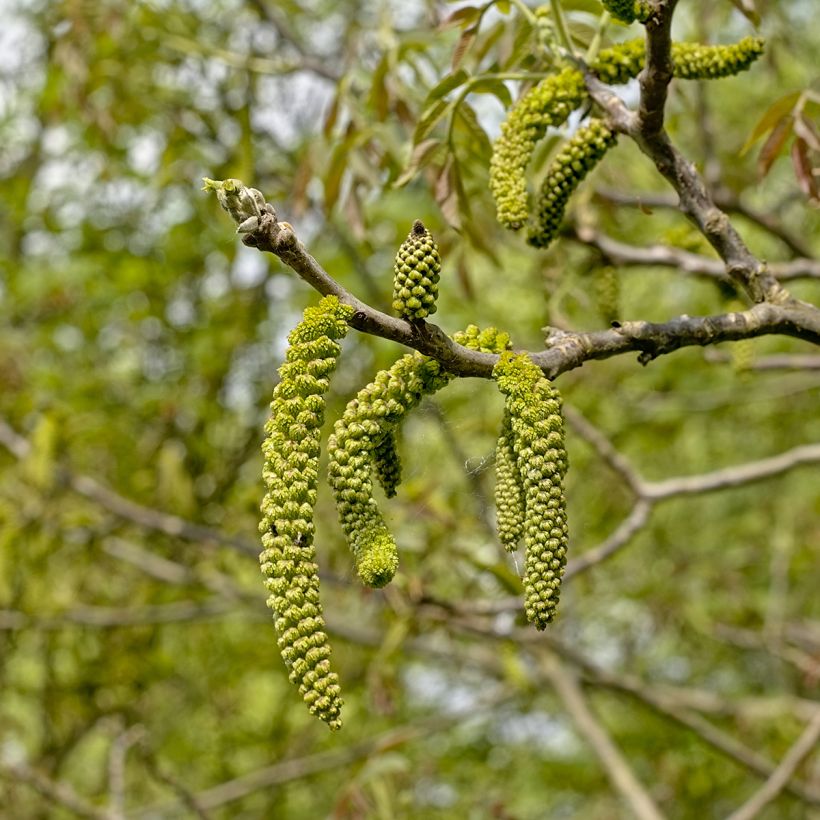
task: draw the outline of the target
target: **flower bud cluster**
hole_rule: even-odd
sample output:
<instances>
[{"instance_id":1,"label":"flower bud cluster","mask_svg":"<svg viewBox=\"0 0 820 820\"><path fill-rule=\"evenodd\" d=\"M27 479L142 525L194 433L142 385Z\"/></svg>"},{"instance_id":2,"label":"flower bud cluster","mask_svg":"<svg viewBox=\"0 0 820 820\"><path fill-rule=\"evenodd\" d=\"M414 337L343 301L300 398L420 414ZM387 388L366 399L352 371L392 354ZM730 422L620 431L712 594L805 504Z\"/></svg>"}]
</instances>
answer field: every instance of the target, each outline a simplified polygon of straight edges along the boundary
<instances>
[{"instance_id":1,"label":"flower bud cluster","mask_svg":"<svg viewBox=\"0 0 820 820\"><path fill-rule=\"evenodd\" d=\"M551 164L543 181L537 204L537 213L528 226L528 244L545 249L557 235L569 199L580 183L615 143L617 138L615 132L601 120L591 119L587 124L583 125L558 153Z\"/></svg>"},{"instance_id":2,"label":"flower bud cluster","mask_svg":"<svg viewBox=\"0 0 820 820\"><path fill-rule=\"evenodd\" d=\"M524 503L523 533L525 544L525 608L527 619L542 631L555 617L566 560L568 536L563 480L568 464L565 446L560 394L542 374L539 368L524 354L503 353L493 372L500 390L505 396L513 446Z\"/></svg>"},{"instance_id":3,"label":"flower bud cluster","mask_svg":"<svg viewBox=\"0 0 820 820\"><path fill-rule=\"evenodd\" d=\"M395 452L394 437L401 422L425 397L438 391L453 378L439 363L418 353L411 353L403 356L388 369L382 371L349 402L342 416L336 423L328 444L329 459L328 473L341 525L353 553L358 575L365 585L378 588L390 583L398 567L398 551L373 495L372 472L376 472L389 496L395 491L399 476L397 470L387 476L385 465L379 466L391 449ZM509 336L492 328L481 331L474 325L453 336L456 342L472 349L499 353L509 346Z\"/></svg>"},{"instance_id":4,"label":"flower bud cluster","mask_svg":"<svg viewBox=\"0 0 820 820\"><path fill-rule=\"evenodd\" d=\"M271 403L272 414L265 427L263 479L266 491L261 507L262 517L260 525L263 548L260 561L269 595L268 604L274 611L280 651L292 682L296 684L311 713L328 723L332 730L340 727L341 698L337 674L330 669L330 649L320 603L318 568L315 559L313 512L316 501L321 428L324 418L326 392L340 352L337 340L345 336L353 309L343 304L334 296L326 296L316 306L307 308L301 321L288 337L289 347Z\"/></svg>"},{"instance_id":5,"label":"flower bud cluster","mask_svg":"<svg viewBox=\"0 0 820 820\"><path fill-rule=\"evenodd\" d=\"M203 178L203 191L214 191L220 204L228 213L237 225L237 233L245 234L254 232L259 228L262 215L268 213L275 217L275 211L272 205L266 202L264 196L258 189L246 187L241 180L231 178L224 180L214 180L207 178Z\"/></svg>"},{"instance_id":6,"label":"flower bud cluster","mask_svg":"<svg viewBox=\"0 0 820 820\"><path fill-rule=\"evenodd\" d=\"M420 220L416 220L409 235L400 247L396 257L394 269L394 289L392 306L401 317L411 321L422 319L438 310L435 304L438 294L438 284L440 276L441 262L437 246L429 232Z\"/></svg>"}]
</instances>

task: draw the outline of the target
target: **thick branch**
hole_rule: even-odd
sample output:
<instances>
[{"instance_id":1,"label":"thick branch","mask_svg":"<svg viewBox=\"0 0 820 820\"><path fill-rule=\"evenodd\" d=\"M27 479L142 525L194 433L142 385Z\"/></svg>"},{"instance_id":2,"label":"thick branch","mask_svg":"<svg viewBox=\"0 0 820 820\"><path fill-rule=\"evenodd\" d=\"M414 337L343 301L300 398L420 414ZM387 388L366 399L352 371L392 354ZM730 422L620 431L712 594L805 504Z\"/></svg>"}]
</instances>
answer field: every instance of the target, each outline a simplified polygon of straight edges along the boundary
<instances>
[{"instance_id":1,"label":"thick branch","mask_svg":"<svg viewBox=\"0 0 820 820\"><path fill-rule=\"evenodd\" d=\"M655 13L646 21L646 59L645 66L639 77L641 92L640 105L638 115L638 129L648 139L662 133L668 86L672 79L673 71L671 52L671 28L673 15L677 0L660 0L656 4Z\"/></svg>"},{"instance_id":2,"label":"thick branch","mask_svg":"<svg viewBox=\"0 0 820 820\"><path fill-rule=\"evenodd\" d=\"M744 312L705 317L682 316L665 323L629 322L609 330L583 333L553 332L548 340L549 349L530 355L547 376L553 378L592 359L603 359L631 351L640 352L639 361L645 364L658 356L686 346L705 345L769 334L789 335L820 345L820 310L811 305L792 300L785 304L759 304ZM338 283L309 253L288 223L278 221L274 215L266 212L260 219L259 228L242 240L248 245L276 255L310 285L324 295L333 294L356 310L350 324L358 330L403 344L435 359L455 375L490 378L498 356L468 350L456 344L436 325L424 322L413 324L380 312L359 300Z\"/></svg>"}]
</instances>

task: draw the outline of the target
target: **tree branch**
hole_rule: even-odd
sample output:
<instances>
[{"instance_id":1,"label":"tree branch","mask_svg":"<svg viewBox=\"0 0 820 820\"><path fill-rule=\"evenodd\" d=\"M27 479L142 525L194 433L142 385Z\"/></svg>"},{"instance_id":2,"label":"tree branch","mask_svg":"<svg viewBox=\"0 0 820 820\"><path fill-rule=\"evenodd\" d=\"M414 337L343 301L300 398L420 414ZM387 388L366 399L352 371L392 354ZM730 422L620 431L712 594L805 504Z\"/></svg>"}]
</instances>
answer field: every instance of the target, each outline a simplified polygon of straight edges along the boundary
<instances>
[{"instance_id":1,"label":"tree branch","mask_svg":"<svg viewBox=\"0 0 820 820\"><path fill-rule=\"evenodd\" d=\"M671 20L676 0L658 0L656 13L647 23L646 63L640 77L641 97L638 114L633 114L619 98L587 72L586 83L590 95L607 113L615 129L630 136L654 163L656 168L679 195L679 208L713 246L724 263L726 274L743 287L754 303L767 302L783 305L793 304L797 302L779 283L766 266L754 257L723 211L719 209L707 192L703 182L692 164L688 162L672 143L663 128L663 108L670 76L671 43L670 32Z\"/></svg>"},{"instance_id":2,"label":"tree branch","mask_svg":"<svg viewBox=\"0 0 820 820\"><path fill-rule=\"evenodd\" d=\"M711 344L769 334L789 335L820 345L820 308L790 299L781 304L757 304L745 312L703 317L682 316L665 323L628 322L606 331L580 332L552 331L548 340L548 349L529 355L548 377L553 378L592 359L603 359L631 351L640 352L639 362L645 364L658 356L686 346ZM369 306L347 291L314 259L298 239L289 223L279 221L273 213L265 212L259 219L259 228L242 239L245 244L276 255L310 285L324 295L333 294L356 311L350 322L351 326L363 332L398 342L435 359L454 375L490 378L498 356L468 350L456 344L436 325L426 322L410 323L383 313Z\"/></svg>"},{"instance_id":3,"label":"tree branch","mask_svg":"<svg viewBox=\"0 0 820 820\"><path fill-rule=\"evenodd\" d=\"M672 20L677 0L657 0L654 12L646 22L646 58L644 68L639 76L639 81L641 92L637 124L637 128L644 138L649 139L660 136L663 130L667 93L673 74L671 51L671 30Z\"/></svg>"},{"instance_id":4,"label":"tree branch","mask_svg":"<svg viewBox=\"0 0 820 820\"><path fill-rule=\"evenodd\" d=\"M5 763L0 760L0 777L26 784L52 803L77 815L88 820L116 820L115 816L106 810L99 809L84 798L80 797L68 784L52 780L41 772L25 763Z\"/></svg>"},{"instance_id":5,"label":"tree branch","mask_svg":"<svg viewBox=\"0 0 820 820\"><path fill-rule=\"evenodd\" d=\"M679 248L663 245L636 246L622 242L589 226L578 226L569 230L568 236L595 248L605 255L609 261L616 265L666 267L674 268L682 272L722 281L731 281L723 262ZM784 262L767 263L767 271L779 281L803 279L820 279L820 261L807 258L800 258Z\"/></svg>"},{"instance_id":6,"label":"tree branch","mask_svg":"<svg viewBox=\"0 0 820 820\"><path fill-rule=\"evenodd\" d=\"M817 749L817 744L820 739L820 712L819 710L799 738L784 757L782 761L761 788L745 803L730 815L726 820L752 820L770 803L781 793L794 775L800 765L807 756Z\"/></svg>"},{"instance_id":7,"label":"tree branch","mask_svg":"<svg viewBox=\"0 0 820 820\"><path fill-rule=\"evenodd\" d=\"M548 656L541 665L542 670L553 686L560 699L570 714L578 730L593 749L613 786L630 808L630 815L641 820L662 820L663 816L649 794L642 785L600 721L596 718L575 677L553 656Z\"/></svg>"}]
</instances>

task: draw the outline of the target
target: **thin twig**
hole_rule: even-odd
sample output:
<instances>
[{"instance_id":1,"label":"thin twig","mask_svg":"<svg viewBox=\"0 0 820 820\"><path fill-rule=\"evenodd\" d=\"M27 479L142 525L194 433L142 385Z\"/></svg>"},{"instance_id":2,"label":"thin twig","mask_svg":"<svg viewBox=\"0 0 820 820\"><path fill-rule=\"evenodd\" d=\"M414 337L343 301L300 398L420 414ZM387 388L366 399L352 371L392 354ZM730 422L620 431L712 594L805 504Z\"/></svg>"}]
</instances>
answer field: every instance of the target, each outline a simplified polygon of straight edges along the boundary
<instances>
[{"instance_id":1,"label":"thin twig","mask_svg":"<svg viewBox=\"0 0 820 820\"><path fill-rule=\"evenodd\" d=\"M636 496L642 496L644 483L627 458L620 453L606 436L596 427L576 408L565 404L563 408L564 415L570 426L588 443L592 446L601 458L615 473L621 477Z\"/></svg>"},{"instance_id":2,"label":"thin twig","mask_svg":"<svg viewBox=\"0 0 820 820\"><path fill-rule=\"evenodd\" d=\"M28 628L47 631L58 631L74 625L104 629L205 620L243 611L237 608L236 603L221 596L215 596L206 602L181 601L168 604L123 608L87 606L78 607L48 615L37 616L14 610L0 610L0 631L14 631Z\"/></svg>"},{"instance_id":3,"label":"thin twig","mask_svg":"<svg viewBox=\"0 0 820 820\"><path fill-rule=\"evenodd\" d=\"M818 748L817 744L820 739L820 712L818 712L795 743L789 750L775 770L763 785L749 800L728 816L727 820L752 820L770 803L782 792L806 757Z\"/></svg>"},{"instance_id":4,"label":"thin twig","mask_svg":"<svg viewBox=\"0 0 820 820\"><path fill-rule=\"evenodd\" d=\"M579 556L569 561L565 571L564 579L567 580L586 571L612 557L616 554L631 541L633 537L645 527L649 519L652 508L651 504L644 500L639 500L633 507L630 513L620 524L611 535L596 547L586 551Z\"/></svg>"},{"instance_id":5,"label":"thin twig","mask_svg":"<svg viewBox=\"0 0 820 820\"><path fill-rule=\"evenodd\" d=\"M159 532L169 536L199 543L212 543L228 546L239 551L253 555L258 555L258 548L248 541L222 532L213 528L188 521L178 516L139 504L117 493L90 476L74 472L64 467L60 471L62 480L76 493L93 501L117 517L135 524L142 528ZM26 459L31 450L31 446L27 439L21 436L4 420L0 418L0 443L18 460Z\"/></svg>"},{"instance_id":6,"label":"thin twig","mask_svg":"<svg viewBox=\"0 0 820 820\"><path fill-rule=\"evenodd\" d=\"M79 816L88 820L118 820L110 812L98 808L76 793L73 788L66 783L55 781L44 774L25 763L6 763L0 760L0 776L10 780L26 784L50 802Z\"/></svg>"},{"instance_id":7,"label":"thin twig","mask_svg":"<svg viewBox=\"0 0 820 820\"><path fill-rule=\"evenodd\" d=\"M298 758L289 759L254 771L200 792L194 796L198 805L205 811L223 806L241 799L255 792L323 772L342 768L354 762L447 729L467 719L468 715L462 713L455 716L445 716L439 715L381 733L358 743ZM130 815L135 818L148 817L162 814L172 809L174 804L164 803L135 810ZM479 707L479 711L497 706L501 699L494 698ZM477 710L470 709L469 717L475 716Z\"/></svg>"},{"instance_id":8,"label":"thin twig","mask_svg":"<svg viewBox=\"0 0 820 820\"><path fill-rule=\"evenodd\" d=\"M566 235L598 250L613 264L628 266L670 267L680 272L720 281L731 281L723 261L667 245L655 245L641 246L624 243L586 224L567 229ZM807 258L799 258L784 262L769 263L766 268L770 274L780 281L803 279L820 279L820 261Z\"/></svg>"},{"instance_id":9,"label":"thin twig","mask_svg":"<svg viewBox=\"0 0 820 820\"><path fill-rule=\"evenodd\" d=\"M624 757L590 707L575 677L553 656L548 656L541 665L541 669L552 684L579 731L593 749L613 786L629 807L630 815L641 820L662 820L663 816L649 794L637 778Z\"/></svg>"},{"instance_id":10,"label":"thin twig","mask_svg":"<svg viewBox=\"0 0 820 820\"><path fill-rule=\"evenodd\" d=\"M136 724L119 733L113 740L109 753L109 809L111 816L117 820L124 820L125 814L125 793L126 789L125 776L127 752L131 747L140 742L146 737L146 728L140 724Z\"/></svg>"},{"instance_id":11,"label":"thin twig","mask_svg":"<svg viewBox=\"0 0 820 820\"><path fill-rule=\"evenodd\" d=\"M655 501L676 496L698 494L744 485L779 475L798 466L820 462L820 443L800 446L771 457L690 477L672 478L656 482L648 482L644 484L644 498Z\"/></svg>"},{"instance_id":12,"label":"thin twig","mask_svg":"<svg viewBox=\"0 0 820 820\"><path fill-rule=\"evenodd\" d=\"M731 192L718 189L714 194L715 203L722 209L738 214L762 228L778 239L798 257L803 257L808 261L815 261L811 249L798 237L793 234L771 213L758 211L742 202L738 197ZM673 195L654 192L630 193L613 189L598 188L595 193L597 197L617 205L643 208L679 209L679 199Z\"/></svg>"}]
</instances>

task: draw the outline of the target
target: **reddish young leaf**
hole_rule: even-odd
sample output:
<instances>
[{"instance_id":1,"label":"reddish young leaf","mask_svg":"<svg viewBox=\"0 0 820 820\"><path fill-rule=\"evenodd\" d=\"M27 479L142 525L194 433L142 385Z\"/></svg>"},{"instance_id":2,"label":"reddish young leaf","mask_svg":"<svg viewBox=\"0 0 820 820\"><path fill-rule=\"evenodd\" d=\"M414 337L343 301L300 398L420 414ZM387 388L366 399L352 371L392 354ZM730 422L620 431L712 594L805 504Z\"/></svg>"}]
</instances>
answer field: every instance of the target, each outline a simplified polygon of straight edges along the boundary
<instances>
[{"instance_id":1,"label":"reddish young leaf","mask_svg":"<svg viewBox=\"0 0 820 820\"><path fill-rule=\"evenodd\" d=\"M802 139L796 138L793 144L791 154L793 166L798 183L804 194L813 202L820 203L820 190L817 177L809 156L809 147Z\"/></svg>"},{"instance_id":2,"label":"reddish young leaf","mask_svg":"<svg viewBox=\"0 0 820 820\"><path fill-rule=\"evenodd\" d=\"M781 154L786 143L792 132L794 121L790 114L780 119L763 145L759 154L757 164L759 177L765 177L776 159Z\"/></svg>"},{"instance_id":3,"label":"reddish young leaf","mask_svg":"<svg viewBox=\"0 0 820 820\"><path fill-rule=\"evenodd\" d=\"M439 30L444 30L448 28L457 27L465 28L478 21L484 12L481 8L470 6L466 6L455 11L439 25Z\"/></svg>"},{"instance_id":4,"label":"reddish young leaf","mask_svg":"<svg viewBox=\"0 0 820 820\"><path fill-rule=\"evenodd\" d=\"M457 43L452 56L451 66L453 71L457 70L460 66L463 60L476 38L478 31L477 25L464 30L461 35Z\"/></svg>"}]
</instances>

